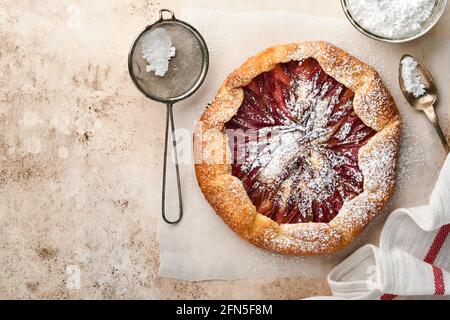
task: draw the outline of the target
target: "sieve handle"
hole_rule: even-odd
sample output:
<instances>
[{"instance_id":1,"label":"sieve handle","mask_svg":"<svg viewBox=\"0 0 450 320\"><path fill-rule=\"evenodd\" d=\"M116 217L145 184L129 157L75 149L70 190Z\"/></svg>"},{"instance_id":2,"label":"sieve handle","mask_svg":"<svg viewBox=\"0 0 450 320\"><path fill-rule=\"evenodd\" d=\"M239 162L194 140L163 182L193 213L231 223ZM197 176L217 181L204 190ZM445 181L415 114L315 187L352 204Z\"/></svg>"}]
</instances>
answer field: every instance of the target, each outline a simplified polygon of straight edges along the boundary
<instances>
[{"instance_id":1,"label":"sieve handle","mask_svg":"<svg viewBox=\"0 0 450 320\"><path fill-rule=\"evenodd\" d=\"M167 20L171 20L175 19L175 15L173 11L168 9L161 9L159 12L160 17L160 21ZM169 13L171 17L169 18L171 19L165 19L164 17L164 13Z\"/></svg>"},{"instance_id":2,"label":"sieve handle","mask_svg":"<svg viewBox=\"0 0 450 320\"><path fill-rule=\"evenodd\" d=\"M180 174L178 156L176 139L175 134L175 129L173 113L173 104L167 104L166 127L165 136L164 159L163 175L162 190L162 217L165 222L172 225L178 224L182 220L183 216L183 202L182 195ZM169 134L169 126L171 127L173 148L174 148L175 163L177 182L178 195L179 205L179 215L177 221L170 221L166 216L165 208L166 200L166 185L167 163L168 148Z\"/></svg>"}]
</instances>

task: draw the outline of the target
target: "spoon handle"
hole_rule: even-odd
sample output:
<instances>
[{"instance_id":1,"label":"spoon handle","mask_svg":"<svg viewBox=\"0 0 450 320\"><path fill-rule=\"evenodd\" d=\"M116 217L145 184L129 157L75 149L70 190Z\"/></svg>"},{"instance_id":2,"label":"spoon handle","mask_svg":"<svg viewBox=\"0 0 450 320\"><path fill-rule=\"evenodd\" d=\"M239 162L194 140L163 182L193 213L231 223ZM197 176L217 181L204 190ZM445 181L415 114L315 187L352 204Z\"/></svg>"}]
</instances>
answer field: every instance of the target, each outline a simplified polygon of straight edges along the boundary
<instances>
[{"instance_id":1,"label":"spoon handle","mask_svg":"<svg viewBox=\"0 0 450 320\"><path fill-rule=\"evenodd\" d=\"M426 114L429 119L433 124L442 143L447 153L449 153L450 151L450 147L445 135L440 125L433 105L432 105L428 108L424 109L425 114Z\"/></svg>"}]
</instances>

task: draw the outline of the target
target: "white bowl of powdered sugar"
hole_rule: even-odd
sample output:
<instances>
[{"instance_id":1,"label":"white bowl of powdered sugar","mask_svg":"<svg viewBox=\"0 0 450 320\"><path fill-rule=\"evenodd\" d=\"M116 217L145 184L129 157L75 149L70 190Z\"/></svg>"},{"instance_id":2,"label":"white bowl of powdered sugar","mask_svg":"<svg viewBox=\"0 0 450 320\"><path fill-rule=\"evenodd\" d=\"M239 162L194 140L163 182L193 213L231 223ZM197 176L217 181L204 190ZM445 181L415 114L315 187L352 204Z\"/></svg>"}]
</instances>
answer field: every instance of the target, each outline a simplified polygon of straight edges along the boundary
<instances>
[{"instance_id":1,"label":"white bowl of powdered sugar","mask_svg":"<svg viewBox=\"0 0 450 320\"><path fill-rule=\"evenodd\" d=\"M398 43L410 41L419 38L430 30L438 22L444 11L448 0L341 0L342 6L347 17L355 28L364 34L374 39L387 42Z\"/></svg>"}]
</instances>

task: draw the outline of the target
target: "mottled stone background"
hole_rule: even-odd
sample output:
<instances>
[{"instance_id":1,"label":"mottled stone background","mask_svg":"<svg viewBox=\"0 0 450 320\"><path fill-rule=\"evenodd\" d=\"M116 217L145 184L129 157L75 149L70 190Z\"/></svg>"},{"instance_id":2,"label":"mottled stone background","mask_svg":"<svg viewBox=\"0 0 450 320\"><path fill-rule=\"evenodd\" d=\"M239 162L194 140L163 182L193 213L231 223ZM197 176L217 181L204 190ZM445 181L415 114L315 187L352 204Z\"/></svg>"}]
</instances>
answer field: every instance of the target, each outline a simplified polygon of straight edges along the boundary
<instances>
[{"instance_id":1,"label":"mottled stone background","mask_svg":"<svg viewBox=\"0 0 450 320\"><path fill-rule=\"evenodd\" d=\"M163 2L144 0L59 0L3 0L0 4L0 298L264 298L296 298L326 292L325 283L316 281L272 280L225 282L189 283L158 278L158 245L155 232L160 210L160 181L152 179L161 169L164 106L150 103L133 87L127 72L127 54L133 39L144 26L155 19L160 7L170 7L178 10L187 6L203 6L201 1L177 1ZM273 6L269 1L258 2L262 8Z\"/></svg>"},{"instance_id":2,"label":"mottled stone background","mask_svg":"<svg viewBox=\"0 0 450 320\"><path fill-rule=\"evenodd\" d=\"M155 19L160 7L169 7L177 11L184 7L201 7L214 2L218 8L235 11L286 9L332 16L338 14L340 8L337 0L301 1L219 1L82 0L2 0L0 4L0 298L62 299L67 298L164 298L208 298L295 299L329 292L324 280L295 279L192 283L158 278L157 274L159 261L156 226L160 218L160 179L154 179L156 172L161 172L165 106L147 101L132 85L127 72L127 54L133 39L144 26ZM448 32L450 24L447 18L442 32Z\"/></svg>"}]
</instances>

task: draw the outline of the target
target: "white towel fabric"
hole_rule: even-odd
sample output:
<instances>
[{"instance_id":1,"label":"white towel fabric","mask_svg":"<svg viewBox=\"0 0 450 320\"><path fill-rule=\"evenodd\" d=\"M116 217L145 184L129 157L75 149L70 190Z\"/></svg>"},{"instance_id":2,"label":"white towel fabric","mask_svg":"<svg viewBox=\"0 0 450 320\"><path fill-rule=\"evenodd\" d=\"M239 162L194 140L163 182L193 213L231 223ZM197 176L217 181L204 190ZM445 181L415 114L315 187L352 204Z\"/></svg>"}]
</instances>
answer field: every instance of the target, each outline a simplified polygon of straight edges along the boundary
<instances>
[{"instance_id":1,"label":"white towel fabric","mask_svg":"<svg viewBox=\"0 0 450 320\"><path fill-rule=\"evenodd\" d=\"M431 197L429 205L410 209L400 209L393 212L387 221L381 235L380 247L368 245L361 248L330 272L328 280L334 298L341 299L373 299L390 300L403 297L434 296L450 296L450 155L446 161Z\"/></svg>"}]
</instances>

